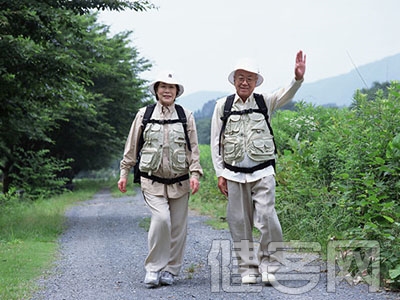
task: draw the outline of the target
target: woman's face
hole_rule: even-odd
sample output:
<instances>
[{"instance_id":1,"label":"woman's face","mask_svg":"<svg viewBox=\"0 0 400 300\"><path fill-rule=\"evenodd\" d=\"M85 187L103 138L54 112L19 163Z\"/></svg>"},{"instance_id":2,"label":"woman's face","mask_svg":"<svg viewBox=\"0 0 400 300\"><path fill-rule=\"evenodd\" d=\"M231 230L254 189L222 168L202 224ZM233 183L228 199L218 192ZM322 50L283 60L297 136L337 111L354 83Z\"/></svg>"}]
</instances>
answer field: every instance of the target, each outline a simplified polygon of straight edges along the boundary
<instances>
[{"instance_id":1,"label":"woman's face","mask_svg":"<svg viewBox=\"0 0 400 300\"><path fill-rule=\"evenodd\" d=\"M169 106L173 104L177 94L177 86L174 84L170 84L162 82L160 82L157 87L156 93L161 105L165 106Z\"/></svg>"}]
</instances>

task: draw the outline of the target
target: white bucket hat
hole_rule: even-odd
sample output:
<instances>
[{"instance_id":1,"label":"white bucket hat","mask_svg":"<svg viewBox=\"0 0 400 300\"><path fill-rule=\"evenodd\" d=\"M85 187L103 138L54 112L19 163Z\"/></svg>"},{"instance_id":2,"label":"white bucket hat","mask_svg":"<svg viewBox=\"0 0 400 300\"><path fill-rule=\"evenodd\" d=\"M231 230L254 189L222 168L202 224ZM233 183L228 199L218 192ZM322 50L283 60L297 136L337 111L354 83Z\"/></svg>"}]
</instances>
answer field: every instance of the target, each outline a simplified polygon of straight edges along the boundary
<instances>
[{"instance_id":1,"label":"white bucket hat","mask_svg":"<svg viewBox=\"0 0 400 300\"><path fill-rule=\"evenodd\" d=\"M256 87L260 86L263 83L264 79L262 75L260 74L259 69L255 61L249 58L241 58L243 59L239 60L235 66L234 70L229 74L228 79L230 83L234 85L234 76L236 71L239 70L244 70L253 73L257 74L258 78L256 83Z\"/></svg>"},{"instance_id":2,"label":"white bucket hat","mask_svg":"<svg viewBox=\"0 0 400 300\"><path fill-rule=\"evenodd\" d=\"M149 89L151 93L155 96L156 96L155 85L157 82L164 82L164 83L177 85L179 86L179 90L177 93L176 98L177 98L182 95L184 91L184 87L176 77L173 72L169 71L162 71L157 75L156 80L152 82L149 86Z\"/></svg>"}]
</instances>

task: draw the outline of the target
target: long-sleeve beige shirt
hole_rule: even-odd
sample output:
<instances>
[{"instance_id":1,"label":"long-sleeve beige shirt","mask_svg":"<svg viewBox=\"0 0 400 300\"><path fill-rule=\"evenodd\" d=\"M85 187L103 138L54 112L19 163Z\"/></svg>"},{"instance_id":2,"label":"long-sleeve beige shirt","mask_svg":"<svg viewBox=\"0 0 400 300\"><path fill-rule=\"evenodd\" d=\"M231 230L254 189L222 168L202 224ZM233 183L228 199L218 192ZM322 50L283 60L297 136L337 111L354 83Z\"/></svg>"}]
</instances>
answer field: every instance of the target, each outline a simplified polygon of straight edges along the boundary
<instances>
[{"instance_id":1,"label":"long-sleeve beige shirt","mask_svg":"<svg viewBox=\"0 0 400 300\"><path fill-rule=\"evenodd\" d=\"M219 153L220 145L220 133L222 126L222 122L221 118L223 115L224 105L226 101L226 97L217 100L212 119L211 128L211 149L213 164L217 177L223 176L225 178L233 181L242 183L255 181L265 176L274 174L274 170L272 166L254 172L249 174L236 172L224 168L223 155L223 145L221 145L221 154ZM271 115L274 110L284 105L290 101L300 87L303 80L293 80L289 86L278 90L270 94L262 93L268 109L269 120L271 120ZM253 94L244 103L236 93L234 100L234 106L243 110L252 108L253 110L258 108ZM238 167L252 167L259 163L251 160L245 152L245 156L244 160L237 164Z\"/></svg>"},{"instance_id":2,"label":"long-sleeve beige shirt","mask_svg":"<svg viewBox=\"0 0 400 300\"><path fill-rule=\"evenodd\" d=\"M139 110L132 124L125 146L123 158L120 163L120 177L127 178L130 171L136 164L139 139L142 131L141 127L145 109L145 107ZM198 143L197 131L194 118L193 113L185 109L185 113L187 117L187 130L191 148L191 151L187 151L186 156L189 165L188 172L193 177L200 178L203 173L200 163L200 157ZM190 191L189 179L178 183L167 185L142 177L141 180L141 187L143 191L154 195L165 196L172 198L177 198ZM162 160L159 169L151 174L164 178L173 178L177 176L171 172L168 151L168 124L164 124L164 139ZM152 118L159 119L174 119L178 118L175 108L175 104L164 108L158 101L157 103Z\"/></svg>"}]
</instances>

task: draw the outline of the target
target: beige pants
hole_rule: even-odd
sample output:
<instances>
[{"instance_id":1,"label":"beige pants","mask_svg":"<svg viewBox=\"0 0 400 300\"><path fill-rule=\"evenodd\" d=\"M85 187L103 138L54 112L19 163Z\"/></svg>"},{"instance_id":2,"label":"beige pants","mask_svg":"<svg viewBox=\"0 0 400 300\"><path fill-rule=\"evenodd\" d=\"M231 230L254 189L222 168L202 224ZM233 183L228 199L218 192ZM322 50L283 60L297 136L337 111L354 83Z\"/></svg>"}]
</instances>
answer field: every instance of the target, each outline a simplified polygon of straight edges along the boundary
<instances>
[{"instance_id":1,"label":"beige pants","mask_svg":"<svg viewBox=\"0 0 400 300\"><path fill-rule=\"evenodd\" d=\"M248 183L239 183L228 180L228 195L227 218L233 242L233 247L238 261L239 275L243 276L252 274L256 275L267 271L273 274L278 268L278 258L272 253L267 252L269 242L283 242L282 230L275 208L275 177L271 175L254 182ZM252 244L253 242L253 224L260 232L260 236L258 253L254 253Z\"/></svg>"},{"instance_id":2,"label":"beige pants","mask_svg":"<svg viewBox=\"0 0 400 300\"><path fill-rule=\"evenodd\" d=\"M145 262L145 267L146 271L151 271L155 272L162 271L168 271L174 275L178 275L182 265L184 250L186 242L187 228L188 206L189 193L180 198L172 199L168 199L162 196L155 196L148 193L143 193L144 199L152 214L150 226L148 234L148 246L149 252Z\"/></svg>"}]
</instances>

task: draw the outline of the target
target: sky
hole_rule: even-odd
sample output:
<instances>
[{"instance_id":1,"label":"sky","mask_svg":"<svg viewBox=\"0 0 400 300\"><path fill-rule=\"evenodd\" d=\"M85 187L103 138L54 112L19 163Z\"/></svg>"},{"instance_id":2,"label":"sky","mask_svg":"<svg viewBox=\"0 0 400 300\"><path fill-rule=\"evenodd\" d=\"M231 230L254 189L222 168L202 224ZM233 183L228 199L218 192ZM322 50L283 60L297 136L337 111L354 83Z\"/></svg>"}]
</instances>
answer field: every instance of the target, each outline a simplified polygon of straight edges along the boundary
<instances>
[{"instance_id":1,"label":"sky","mask_svg":"<svg viewBox=\"0 0 400 300\"><path fill-rule=\"evenodd\" d=\"M398 33L400 29L400 0L395 0L241 0L149 0L159 8L142 12L128 11L120 12L100 12L98 21L109 26L112 34L128 30L133 32L131 36L132 44L139 52L141 57L148 59L153 65L152 70L141 74L143 78L152 81L161 70L172 70L184 85L186 95L201 91L215 91L230 92L234 90L226 78L240 58L249 57L256 61L265 81L255 92L268 92L287 85L294 77L295 54L301 49L306 55L307 63L305 81L310 83L323 79L347 73L357 67L400 53L400 39Z\"/></svg>"}]
</instances>

